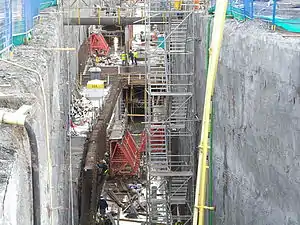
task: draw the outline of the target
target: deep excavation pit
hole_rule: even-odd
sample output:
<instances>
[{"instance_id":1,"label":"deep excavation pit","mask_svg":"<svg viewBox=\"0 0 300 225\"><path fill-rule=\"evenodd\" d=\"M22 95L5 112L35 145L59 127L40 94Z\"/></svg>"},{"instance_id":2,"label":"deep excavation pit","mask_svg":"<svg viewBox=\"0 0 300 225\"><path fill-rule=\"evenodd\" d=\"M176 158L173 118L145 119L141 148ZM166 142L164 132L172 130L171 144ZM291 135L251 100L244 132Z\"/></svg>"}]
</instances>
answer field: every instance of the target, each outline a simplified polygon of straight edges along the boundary
<instances>
[{"instance_id":1,"label":"deep excavation pit","mask_svg":"<svg viewBox=\"0 0 300 225\"><path fill-rule=\"evenodd\" d=\"M78 86L85 86L89 78L85 69L89 56L88 37L89 31L87 26L63 26L62 7L51 7L42 12L40 21L34 26L31 40L25 45L14 47L12 57L6 62L1 54L0 69L0 109L6 112L15 112L23 105L33 106L27 116L36 135L39 160L41 225L55 224L59 225L74 224L88 225L97 223L96 207L101 191L109 201L110 209L118 213L119 207L134 215L138 209L139 218L118 218L123 222L143 220L147 214L142 209L145 205L134 204L134 208L127 209L130 201L137 203L134 192L140 184L145 188L143 169L137 178L131 175L134 179L121 179L122 176L111 176L105 184L100 170L95 168L95 163L119 143L119 136L125 136L123 123L115 123L117 129L110 123L112 115L124 114L123 109L127 109L126 123L130 133L125 137L134 139L138 147L142 146L144 122L144 103L145 67L142 60L138 66L102 67L102 73L106 78L110 74L110 87L107 91L105 107L99 111L99 119L87 137L72 135L73 129L70 125L70 92L79 99ZM259 20L238 20L227 17L213 100L213 116L211 146L209 159L212 163L209 168L208 205L217 207L207 212L208 222L218 225L299 225L299 192L299 99L300 93L299 70L300 47L299 35L282 30L270 30L269 25ZM192 52L192 57L185 57L180 54L161 58L162 50L154 55L161 60L158 73L175 75L168 82L176 87L187 83L185 88L175 88L174 99L181 94L188 95L193 88L193 98L185 113L191 136L187 137L182 133L169 139L168 154L193 155L192 160L172 156L172 161L182 163L184 169L190 161L193 167L197 160L206 83L206 76L209 51L209 41L213 23L211 16L193 12L191 17L185 21L187 41L179 41L179 45L184 44L184 51ZM24 127L0 123L0 223L14 225L33 224L35 190L32 169L30 142ZM169 209L174 221L185 220L191 209L179 204L184 201L194 206L194 186L196 175L194 167L191 179L184 181L184 189ZM159 205L164 194L153 189L152 197ZM163 102L171 96L160 96L157 102L164 106ZM91 107L82 98L77 104ZM141 164L144 169L145 153L141 153ZM174 167L167 175L171 177L178 167ZM153 212L152 219L164 216ZM281 9L287 1L278 1ZM176 16L173 28L181 18ZM120 43L125 43L124 31ZM169 132L177 132L176 127ZM73 47L74 51L65 50ZM300 11L295 7L294 12Z\"/></svg>"}]
</instances>

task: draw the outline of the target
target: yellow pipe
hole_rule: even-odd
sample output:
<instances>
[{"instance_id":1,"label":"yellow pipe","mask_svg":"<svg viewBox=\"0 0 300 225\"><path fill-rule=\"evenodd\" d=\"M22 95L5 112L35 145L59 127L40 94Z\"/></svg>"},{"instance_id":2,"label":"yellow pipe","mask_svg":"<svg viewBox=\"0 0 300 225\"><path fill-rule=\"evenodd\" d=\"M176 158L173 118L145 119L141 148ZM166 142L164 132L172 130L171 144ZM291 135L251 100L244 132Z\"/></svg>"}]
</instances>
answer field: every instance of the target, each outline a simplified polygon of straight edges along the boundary
<instances>
[{"instance_id":1,"label":"yellow pipe","mask_svg":"<svg viewBox=\"0 0 300 225\"><path fill-rule=\"evenodd\" d=\"M130 109L131 114L134 114L133 109L133 87L131 84L130 92L130 96L131 110Z\"/></svg>"},{"instance_id":2,"label":"yellow pipe","mask_svg":"<svg viewBox=\"0 0 300 225\"><path fill-rule=\"evenodd\" d=\"M76 9L78 10L78 23L80 26L80 8Z\"/></svg>"},{"instance_id":3,"label":"yellow pipe","mask_svg":"<svg viewBox=\"0 0 300 225\"><path fill-rule=\"evenodd\" d=\"M98 23L100 26L101 18L101 8L98 8Z\"/></svg>"},{"instance_id":4,"label":"yellow pipe","mask_svg":"<svg viewBox=\"0 0 300 225\"><path fill-rule=\"evenodd\" d=\"M146 115L142 114L127 114L127 116L132 117L144 117Z\"/></svg>"},{"instance_id":5,"label":"yellow pipe","mask_svg":"<svg viewBox=\"0 0 300 225\"><path fill-rule=\"evenodd\" d=\"M82 86L82 81L83 77L82 79L83 75L82 73L79 73L79 84L81 88Z\"/></svg>"},{"instance_id":6,"label":"yellow pipe","mask_svg":"<svg viewBox=\"0 0 300 225\"><path fill-rule=\"evenodd\" d=\"M120 7L118 7L118 22L119 26L121 23L121 19L120 16L121 18L120 13Z\"/></svg>"},{"instance_id":7,"label":"yellow pipe","mask_svg":"<svg viewBox=\"0 0 300 225\"><path fill-rule=\"evenodd\" d=\"M198 218L198 225L204 225L205 208L211 208L206 206L205 207L206 188L206 172L208 167L207 164L208 142L208 136L210 120L211 108L211 100L213 93L214 89L219 57L223 36L228 0L217 0L216 5L214 23L211 45L211 55L210 55L208 71L206 89L203 117L202 123L201 140L199 146L200 148L198 166L197 181L195 201L195 209L198 208L200 213L194 213L193 224L196 225L197 223L197 216Z\"/></svg>"}]
</instances>

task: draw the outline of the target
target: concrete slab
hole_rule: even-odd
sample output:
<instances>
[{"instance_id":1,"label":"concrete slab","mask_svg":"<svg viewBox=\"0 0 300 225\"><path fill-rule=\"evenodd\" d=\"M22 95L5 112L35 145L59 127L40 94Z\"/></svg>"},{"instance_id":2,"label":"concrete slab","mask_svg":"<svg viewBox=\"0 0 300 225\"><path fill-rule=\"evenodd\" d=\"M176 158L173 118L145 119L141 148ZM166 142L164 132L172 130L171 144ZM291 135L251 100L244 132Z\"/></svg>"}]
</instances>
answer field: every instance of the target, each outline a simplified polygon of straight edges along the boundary
<instances>
[{"instance_id":1,"label":"concrete slab","mask_svg":"<svg viewBox=\"0 0 300 225\"><path fill-rule=\"evenodd\" d=\"M112 129L111 136L110 134L109 140L121 140L124 134L125 130L125 126L124 121L118 120L120 121L116 121Z\"/></svg>"}]
</instances>

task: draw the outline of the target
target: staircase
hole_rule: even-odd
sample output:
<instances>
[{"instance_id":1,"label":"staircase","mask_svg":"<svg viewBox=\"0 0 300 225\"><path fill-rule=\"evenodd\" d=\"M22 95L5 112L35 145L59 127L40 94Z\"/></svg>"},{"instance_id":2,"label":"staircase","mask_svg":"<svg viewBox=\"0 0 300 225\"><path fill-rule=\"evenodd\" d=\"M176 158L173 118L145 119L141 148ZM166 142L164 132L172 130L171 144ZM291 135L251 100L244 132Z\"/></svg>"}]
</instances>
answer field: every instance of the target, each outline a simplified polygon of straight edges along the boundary
<instances>
[{"instance_id":1,"label":"staircase","mask_svg":"<svg viewBox=\"0 0 300 225\"><path fill-rule=\"evenodd\" d=\"M192 170L192 161L191 156L173 155L170 145L173 137L177 137L186 132L190 114L193 92L193 72L189 73L189 65L186 65L188 57L193 57L193 52L188 50L187 41L189 36L188 31L188 22L186 8L184 14L180 15L177 10L173 9L166 14L169 16L165 20L169 22L168 28L165 32L165 48L163 54L154 54L149 50L150 57L156 57L156 63L148 63L147 68L148 100L148 124L147 128L148 134L148 149L147 147L148 159L149 185L148 190L149 216L150 224L164 224L169 225L173 224L179 220L183 221L187 221L191 218L191 214L177 216L173 209L181 205L187 208L191 206L188 202L187 194L191 189L187 187L190 185L190 180L193 175ZM169 6L175 5L173 1L163 1ZM155 10L160 7L156 6L149 10L155 15ZM149 19L147 24L151 24L151 19ZM155 5L153 1L148 1L153 5ZM162 1L154 2L159 4Z\"/></svg>"},{"instance_id":2,"label":"staircase","mask_svg":"<svg viewBox=\"0 0 300 225\"><path fill-rule=\"evenodd\" d=\"M166 138L166 125L158 124L151 124L149 142L149 164L151 164L151 172L160 171L168 171L168 156Z\"/></svg>"}]
</instances>

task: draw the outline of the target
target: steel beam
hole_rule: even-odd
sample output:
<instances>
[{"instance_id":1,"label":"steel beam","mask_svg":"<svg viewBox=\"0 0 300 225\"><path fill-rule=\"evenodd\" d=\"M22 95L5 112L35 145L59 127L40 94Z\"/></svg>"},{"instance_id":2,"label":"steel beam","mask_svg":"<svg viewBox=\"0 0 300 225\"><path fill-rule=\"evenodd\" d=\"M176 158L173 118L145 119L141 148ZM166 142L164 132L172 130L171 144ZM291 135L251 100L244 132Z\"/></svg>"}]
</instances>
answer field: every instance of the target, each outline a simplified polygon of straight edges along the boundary
<instances>
[{"instance_id":1,"label":"steel beam","mask_svg":"<svg viewBox=\"0 0 300 225\"><path fill-rule=\"evenodd\" d=\"M126 25L141 24L145 24L144 18L140 17L120 17L120 24L117 16L110 16L104 17L101 17L100 21L98 17L80 17L80 19L77 17L64 18L64 25L106 25L110 26L115 25L125 26ZM161 22L163 21L163 17L156 17L151 19L152 22Z\"/></svg>"}]
</instances>

